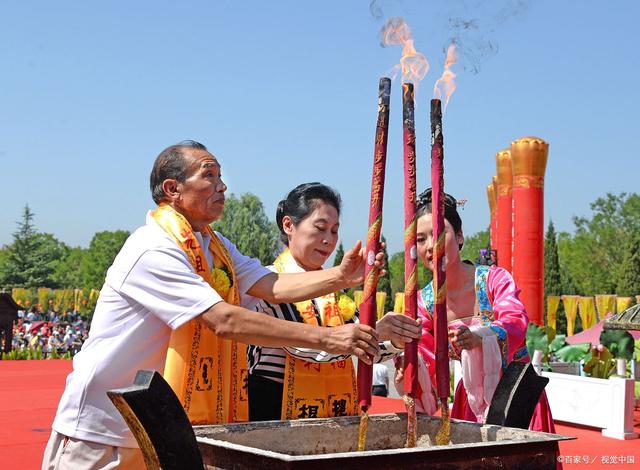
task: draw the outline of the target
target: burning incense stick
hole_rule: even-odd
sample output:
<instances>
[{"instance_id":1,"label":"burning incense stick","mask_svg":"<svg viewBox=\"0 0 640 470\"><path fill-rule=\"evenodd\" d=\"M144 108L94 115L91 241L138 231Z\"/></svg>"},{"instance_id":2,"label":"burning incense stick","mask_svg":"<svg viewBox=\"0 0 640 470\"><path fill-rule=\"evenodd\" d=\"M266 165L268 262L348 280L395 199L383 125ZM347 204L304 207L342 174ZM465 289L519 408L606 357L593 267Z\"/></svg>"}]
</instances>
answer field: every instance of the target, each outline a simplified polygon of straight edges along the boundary
<instances>
[{"instance_id":1,"label":"burning incense stick","mask_svg":"<svg viewBox=\"0 0 640 470\"><path fill-rule=\"evenodd\" d=\"M448 350L446 293L446 278L444 266L445 244L444 199L444 184L442 116L441 103L440 99L431 99L431 145L432 218L434 243L433 252L433 260L434 264L433 277L435 328L436 358L436 382L437 394L441 404L443 424L436 437L437 444L441 445L449 443L449 425L448 400L450 385Z\"/></svg>"},{"instance_id":2,"label":"burning incense stick","mask_svg":"<svg viewBox=\"0 0 640 470\"><path fill-rule=\"evenodd\" d=\"M374 267L375 255L379 250L382 219L382 206L384 191L384 184L388 131L391 79L382 77L379 83L378 114L375 138L370 204L369 223L366 246L367 263L365 265L365 276L363 298L360 308L360 323L375 327L377 317L376 312L376 293L378 277L378 269ZM358 372L357 376L358 384L359 403L362 411L359 441L359 450L364 450L366 431L367 410L371 404L372 378L372 366L358 360Z\"/></svg>"},{"instance_id":3,"label":"burning incense stick","mask_svg":"<svg viewBox=\"0 0 640 470\"><path fill-rule=\"evenodd\" d=\"M414 88L412 83L403 83L403 145L404 167L404 206L405 226L404 241L405 263L404 278L405 282L404 305L404 314L414 319L417 317L417 299L416 295L417 281L416 226L416 163L415 140L414 101ZM404 399L408 418L408 427L406 447L415 447L416 441L416 417L415 400L418 386L417 367L418 361L417 342L413 341L405 346L404 359L404 387L405 395Z\"/></svg>"}]
</instances>

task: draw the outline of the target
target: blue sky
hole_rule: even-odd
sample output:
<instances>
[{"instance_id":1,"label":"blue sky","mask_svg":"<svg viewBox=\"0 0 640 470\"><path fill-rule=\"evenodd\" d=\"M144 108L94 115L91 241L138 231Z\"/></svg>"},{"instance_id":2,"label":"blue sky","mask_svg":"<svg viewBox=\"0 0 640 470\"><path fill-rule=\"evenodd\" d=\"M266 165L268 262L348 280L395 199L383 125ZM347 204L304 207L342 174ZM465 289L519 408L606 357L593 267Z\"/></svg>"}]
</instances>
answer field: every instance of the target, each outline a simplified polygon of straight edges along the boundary
<instances>
[{"instance_id":1,"label":"blue sky","mask_svg":"<svg viewBox=\"0 0 640 470\"><path fill-rule=\"evenodd\" d=\"M117 1L4 1L0 9L0 166L5 194L1 202L0 244L9 244L25 203L34 211L36 227L71 245L87 246L95 231L137 228L152 205L147 180L155 156L166 146L188 138L202 141L220 160L230 193L252 192L261 198L271 219L278 201L299 182L320 181L339 189L344 199L341 236L347 246L366 234L378 79L400 59L400 47L380 48L379 31L386 17L403 16L413 30L416 48L429 58L431 69L417 92L418 189L429 186L428 107L432 87L442 70L445 46L456 32L454 17L473 21L473 28L458 37L467 56L456 68L458 86L444 117L446 191L469 201L462 214L467 235L487 227L489 214L485 189L495 171L494 154L521 136L536 135L551 143L546 176L545 220L552 219L559 230L572 231L572 215L589 215L589 204L607 192L638 191L639 93L637 83L640 67L639 3L632 1L551 0L453 1L378 1L380 19L371 14L369 1ZM392 252L402 249L402 165L400 81L393 84L383 228Z\"/></svg>"}]
</instances>

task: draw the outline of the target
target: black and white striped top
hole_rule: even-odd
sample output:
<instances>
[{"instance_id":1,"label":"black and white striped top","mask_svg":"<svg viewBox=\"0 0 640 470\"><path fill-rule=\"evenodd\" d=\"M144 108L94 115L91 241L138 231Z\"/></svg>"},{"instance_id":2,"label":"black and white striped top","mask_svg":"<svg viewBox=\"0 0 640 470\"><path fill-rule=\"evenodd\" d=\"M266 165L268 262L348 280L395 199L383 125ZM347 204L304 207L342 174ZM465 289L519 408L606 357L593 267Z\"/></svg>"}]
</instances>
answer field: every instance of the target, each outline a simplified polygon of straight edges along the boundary
<instances>
[{"instance_id":1,"label":"black and white striped top","mask_svg":"<svg viewBox=\"0 0 640 470\"><path fill-rule=\"evenodd\" d=\"M286 357L285 351L297 358L310 362L333 362L351 358L348 354L337 355L314 349L293 347L277 348L249 345L247 351L247 357L250 374L263 377L280 383L284 382L285 361ZM272 304L262 299L254 309L259 312L287 321L304 322L295 304ZM389 340L380 344L380 353L375 362L382 362L394 357L403 351L394 347ZM316 315L320 319L319 309L314 299L313 303ZM357 320L358 311L355 316L346 323L352 323Z\"/></svg>"}]
</instances>

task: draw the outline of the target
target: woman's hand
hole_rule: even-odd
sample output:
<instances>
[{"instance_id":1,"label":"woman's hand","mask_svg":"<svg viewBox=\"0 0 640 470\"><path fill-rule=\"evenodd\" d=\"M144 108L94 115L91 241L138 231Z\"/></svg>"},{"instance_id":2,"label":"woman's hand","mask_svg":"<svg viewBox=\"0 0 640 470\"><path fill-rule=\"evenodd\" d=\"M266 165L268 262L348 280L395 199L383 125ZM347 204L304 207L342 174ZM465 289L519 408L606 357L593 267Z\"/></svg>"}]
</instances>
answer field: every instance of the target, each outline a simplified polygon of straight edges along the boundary
<instances>
[{"instance_id":1,"label":"woman's hand","mask_svg":"<svg viewBox=\"0 0 640 470\"><path fill-rule=\"evenodd\" d=\"M390 340L395 348L403 349L406 344L414 340L420 339L422 332L422 325L419 319L413 319L401 313L389 312L376 323L376 330L381 341Z\"/></svg>"},{"instance_id":2,"label":"woman's hand","mask_svg":"<svg viewBox=\"0 0 640 470\"><path fill-rule=\"evenodd\" d=\"M454 347L461 350L465 349L469 350L481 345L482 343L482 338L472 332L471 332L469 328L465 326L461 326L460 328L453 330L449 330L449 336Z\"/></svg>"},{"instance_id":3,"label":"woman's hand","mask_svg":"<svg viewBox=\"0 0 640 470\"><path fill-rule=\"evenodd\" d=\"M346 252L339 266L340 272L346 287L353 287L363 284L364 280L364 271L365 263L372 262L379 271L378 275L382 276L386 274L384 267L384 254L382 251L385 245L381 242L380 247L380 251L370 261L367 257L365 250L362 245L360 240L350 250Z\"/></svg>"}]
</instances>

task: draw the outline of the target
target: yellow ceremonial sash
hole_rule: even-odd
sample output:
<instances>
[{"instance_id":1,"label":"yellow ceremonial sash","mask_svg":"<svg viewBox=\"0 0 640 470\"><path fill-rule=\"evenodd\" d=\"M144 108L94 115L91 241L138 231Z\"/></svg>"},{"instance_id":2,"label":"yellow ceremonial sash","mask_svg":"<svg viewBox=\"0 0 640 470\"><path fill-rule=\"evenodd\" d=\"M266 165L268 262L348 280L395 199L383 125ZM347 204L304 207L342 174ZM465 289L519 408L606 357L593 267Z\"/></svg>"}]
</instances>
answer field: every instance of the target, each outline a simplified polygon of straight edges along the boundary
<instances>
[{"instance_id":1,"label":"yellow ceremonial sash","mask_svg":"<svg viewBox=\"0 0 640 470\"><path fill-rule=\"evenodd\" d=\"M217 337L209 328L203 326L197 318L172 331L163 375L180 400L192 424L216 424L248 420L248 399L245 385L248 374L246 355L246 345ZM211 229L207 226L206 231L211 238L207 249L213 254L214 269L209 268L204 252L189 223L182 215L166 204L162 204L151 214L154 219L185 252L196 273L215 289L228 304L239 305L240 299L234 267L229 252Z\"/></svg>"},{"instance_id":2,"label":"yellow ceremonial sash","mask_svg":"<svg viewBox=\"0 0 640 470\"><path fill-rule=\"evenodd\" d=\"M314 363L298 359L287 353L286 357L281 419L315 418L354 415L358 414L356 376L351 359L328 363ZM318 326L338 326L344 324L344 320L336 302L335 294L332 293L315 299L320 315L320 323L312 300L294 303L305 323ZM278 273L301 271L287 247L275 260L274 266Z\"/></svg>"}]
</instances>

